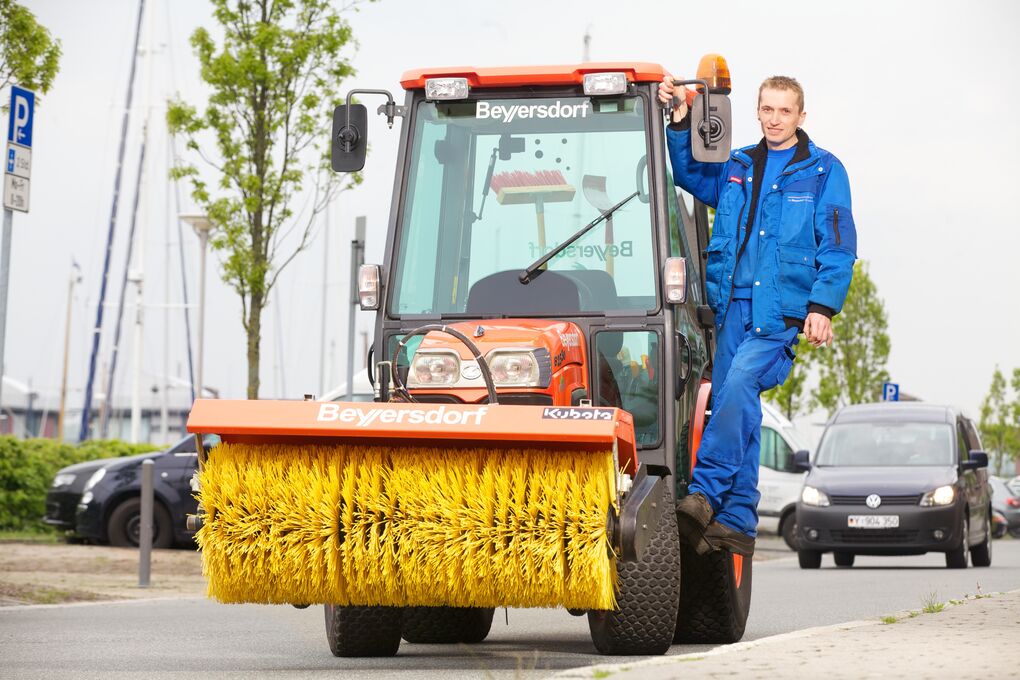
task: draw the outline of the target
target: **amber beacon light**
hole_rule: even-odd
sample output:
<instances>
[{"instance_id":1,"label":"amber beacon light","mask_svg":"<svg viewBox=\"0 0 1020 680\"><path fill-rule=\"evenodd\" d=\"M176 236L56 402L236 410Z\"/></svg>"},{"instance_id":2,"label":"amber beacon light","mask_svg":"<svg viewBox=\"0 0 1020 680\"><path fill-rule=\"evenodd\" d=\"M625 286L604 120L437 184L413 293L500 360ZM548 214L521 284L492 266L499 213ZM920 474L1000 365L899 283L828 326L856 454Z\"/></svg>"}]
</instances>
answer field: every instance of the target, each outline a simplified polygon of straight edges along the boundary
<instances>
[{"instance_id":1,"label":"amber beacon light","mask_svg":"<svg viewBox=\"0 0 1020 680\"><path fill-rule=\"evenodd\" d=\"M715 93L727 95L731 92L730 72L725 59L722 55L714 53L708 53L701 58L697 71L697 78L708 82L711 93Z\"/></svg>"}]
</instances>

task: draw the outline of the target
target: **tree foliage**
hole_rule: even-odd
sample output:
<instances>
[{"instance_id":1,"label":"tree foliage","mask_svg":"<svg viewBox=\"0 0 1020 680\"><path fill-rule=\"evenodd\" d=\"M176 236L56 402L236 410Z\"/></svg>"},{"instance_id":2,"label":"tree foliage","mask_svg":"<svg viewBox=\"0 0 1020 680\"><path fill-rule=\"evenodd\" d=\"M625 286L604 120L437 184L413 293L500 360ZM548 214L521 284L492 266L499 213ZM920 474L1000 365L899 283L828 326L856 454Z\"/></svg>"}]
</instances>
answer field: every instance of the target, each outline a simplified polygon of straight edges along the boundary
<instances>
[{"instance_id":1,"label":"tree foliage","mask_svg":"<svg viewBox=\"0 0 1020 680\"><path fill-rule=\"evenodd\" d=\"M261 315L281 271L309 244L316 217L336 192L360 183L359 175L338 176L330 171L328 158L331 111L340 100L339 85L354 72L345 54L352 46L352 31L340 14L354 3L337 10L329 0L212 0L218 35L199 27L190 38L200 65L202 78L212 92L202 113L182 100L171 103L167 116L169 129L185 138L190 155L206 164L205 173L200 173L197 164L184 161L173 170L174 177L189 179L195 203L212 221L211 245L223 253L222 277L241 297L243 325L247 336L248 398L258 398Z\"/></svg>"},{"instance_id":2,"label":"tree foliage","mask_svg":"<svg viewBox=\"0 0 1020 680\"><path fill-rule=\"evenodd\" d=\"M982 444L986 451L992 455L991 468L996 471L1002 471L1005 462L1016 460L1020 455L1020 368L1014 369L1009 387L1000 368L996 366L988 392L981 405L979 427L982 437ZM1013 393L1012 397L1008 393L1011 385Z\"/></svg>"},{"instance_id":3,"label":"tree foliage","mask_svg":"<svg viewBox=\"0 0 1020 680\"><path fill-rule=\"evenodd\" d=\"M874 401L879 398L882 384L890 379L886 367L890 349L890 341L887 331L887 319L884 303L878 295L876 285L868 274L867 265L861 260L854 265L853 279L842 312L833 319L834 344L815 351L819 375L819 383L812 393L813 403L831 412L844 405Z\"/></svg>"},{"instance_id":4,"label":"tree foliage","mask_svg":"<svg viewBox=\"0 0 1020 680\"><path fill-rule=\"evenodd\" d=\"M27 9L12 0L0 0L0 88L4 88L13 83L34 91L47 93L58 71L61 54L61 42L53 39L49 31L37 21L35 15Z\"/></svg>"}]
</instances>

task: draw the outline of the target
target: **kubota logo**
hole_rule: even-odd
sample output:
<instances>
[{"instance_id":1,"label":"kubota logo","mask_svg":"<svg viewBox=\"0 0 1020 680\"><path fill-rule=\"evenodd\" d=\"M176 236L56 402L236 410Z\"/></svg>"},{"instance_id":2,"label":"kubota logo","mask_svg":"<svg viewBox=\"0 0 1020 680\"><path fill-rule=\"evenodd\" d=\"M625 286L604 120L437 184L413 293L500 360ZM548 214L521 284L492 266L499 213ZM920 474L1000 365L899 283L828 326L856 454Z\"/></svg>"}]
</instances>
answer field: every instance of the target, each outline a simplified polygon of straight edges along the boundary
<instances>
[{"instance_id":1,"label":"kubota logo","mask_svg":"<svg viewBox=\"0 0 1020 680\"><path fill-rule=\"evenodd\" d=\"M366 428L374 423L389 424L470 425L468 424L480 425L488 409L487 405L471 410L454 410L442 405L434 409L402 409L386 407L364 409L349 407L336 403L321 403L317 418L317 422L339 422L352 424L360 428Z\"/></svg>"},{"instance_id":2,"label":"kubota logo","mask_svg":"<svg viewBox=\"0 0 1020 680\"><path fill-rule=\"evenodd\" d=\"M509 123L518 118L522 119L535 118L543 119L548 118L587 118L590 103L586 101L574 104L566 103L559 101L547 104L525 104L507 105L493 104L487 101L478 101L476 109L476 118L481 119L489 119L500 120Z\"/></svg>"}]
</instances>

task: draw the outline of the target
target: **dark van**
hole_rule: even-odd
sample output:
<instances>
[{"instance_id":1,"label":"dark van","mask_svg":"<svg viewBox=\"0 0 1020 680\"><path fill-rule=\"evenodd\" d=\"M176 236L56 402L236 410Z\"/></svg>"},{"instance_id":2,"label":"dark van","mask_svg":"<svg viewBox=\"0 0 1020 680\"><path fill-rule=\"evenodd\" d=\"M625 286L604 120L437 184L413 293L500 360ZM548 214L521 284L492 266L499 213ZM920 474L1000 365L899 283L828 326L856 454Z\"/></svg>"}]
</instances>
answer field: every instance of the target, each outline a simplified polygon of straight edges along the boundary
<instances>
[{"instance_id":1,"label":"dark van","mask_svg":"<svg viewBox=\"0 0 1020 680\"><path fill-rule=\"evenodd\" d=\"M796 509L800 543L798 553L801 568L819 568L823 552L832 552L837 566L851 567L856 555L912 555L943 551L947 567L990 566L992 554L991 492L988 481L988 458L982 449L973 423L953 408L913 402L852 405L839 410L827 424L813 463L808 461L807 451L796 454L796 466L809 471Z\"/></svg>"}]
</instances>

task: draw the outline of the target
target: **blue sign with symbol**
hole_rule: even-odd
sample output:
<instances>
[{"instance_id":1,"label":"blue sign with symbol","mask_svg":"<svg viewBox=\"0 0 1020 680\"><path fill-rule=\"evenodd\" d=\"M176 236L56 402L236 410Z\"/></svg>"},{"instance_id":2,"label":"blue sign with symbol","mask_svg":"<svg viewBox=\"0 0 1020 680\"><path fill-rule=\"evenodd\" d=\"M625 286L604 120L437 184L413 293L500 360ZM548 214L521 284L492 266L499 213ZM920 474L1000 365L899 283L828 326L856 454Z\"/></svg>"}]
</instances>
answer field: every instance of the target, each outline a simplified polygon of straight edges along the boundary
<instances>
[{"instance_id":1,"label":"blue sign with symbol","mask_svg":"<svg viewBox=\"0 0 1020 680\"><path fill-rule=\"evenodd\" d=\"M899 401L899 385L895 383L890 383L883 383L882 390L882 401Z\"/></svg>"},{"instance_id":2,"label":"blue sign with symbol","mask_svg":"<svg viewBox=\"0 0 1020 680\"><path fill-rule=\"evenodd\" d=\"M13 173L14 171L16 154L14 148L8 149L7 168L7 173Z\"/></svg>"},{"instance_id":3,"label":"blue sign with symbol","mask_svg":"<svg viewBox=\"0 0 1020 680\"><path fill-rule=\"evenodd\" d=\"M28 147L32 147L32 128L34 109L34 92L16 86L12 86L9 113L8 141ZM8 163L12 162L9 156Z\"/></svg>"}]
</instances>

